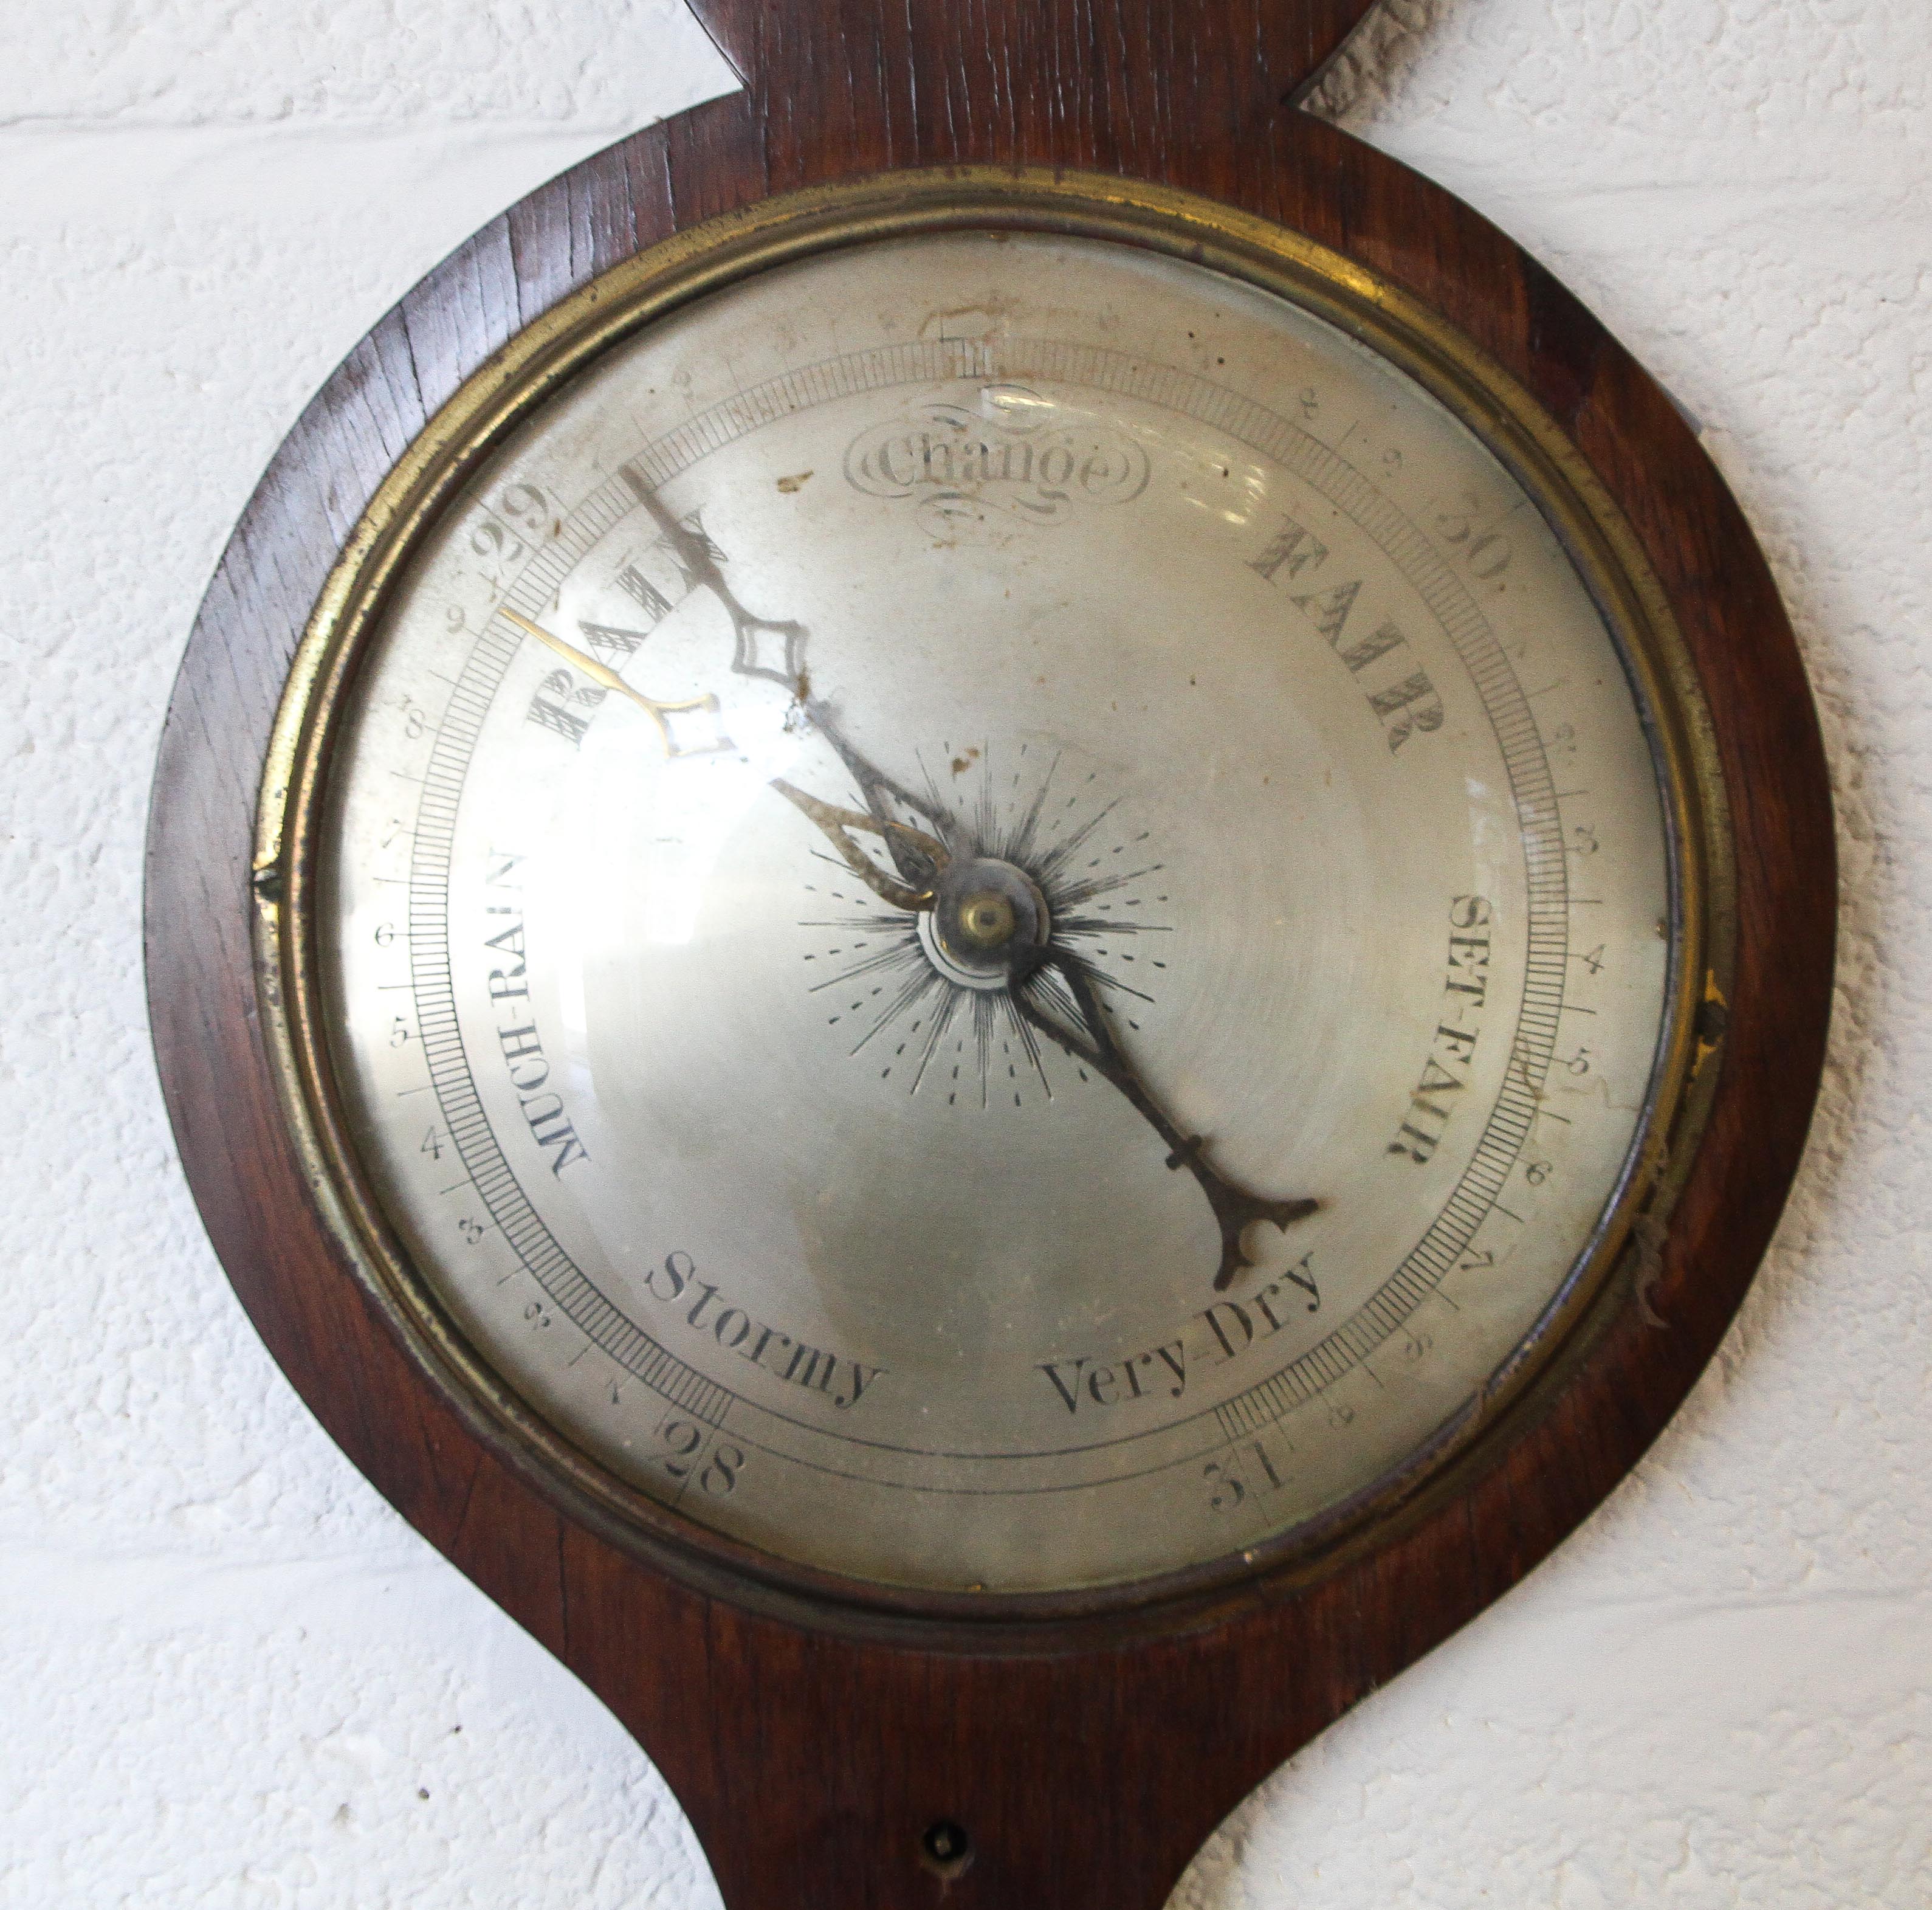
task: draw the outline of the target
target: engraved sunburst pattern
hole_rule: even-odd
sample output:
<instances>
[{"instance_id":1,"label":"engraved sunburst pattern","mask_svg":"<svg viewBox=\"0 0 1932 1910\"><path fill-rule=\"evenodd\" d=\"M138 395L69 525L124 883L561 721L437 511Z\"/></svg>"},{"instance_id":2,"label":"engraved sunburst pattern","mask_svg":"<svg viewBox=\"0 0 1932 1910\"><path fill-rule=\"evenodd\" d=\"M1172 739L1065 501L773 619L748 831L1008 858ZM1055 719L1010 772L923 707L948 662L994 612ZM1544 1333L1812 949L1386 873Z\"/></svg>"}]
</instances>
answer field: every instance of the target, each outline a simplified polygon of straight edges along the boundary
<instances>
[{"instance_id":1,"label":"engraved sunburst pattern","mask_svg":"<svg viewBox=\"0 0 1932 1910\"><path fill-rule=\"evenodd\" d=\"M925 800L887 803L893 819L934 834L956 860L994 860L1024 872L1046 901L1050 929L1038 964L1002 987L971 987L934 960L916 917L868 905L872 899L842 884L806 884L817 905L830 902L847 912L811 915L800 923L832 938L803 957L816 971L808 987L827 1002L826 1023L850 1032L850 1053L875 1058L880 1080L902 1083L909 1094L943 1094L948 1105L1022 1107L1030 1096L1054 1098L1049 1052L1070 1037L1084 1044L1096 1038L1080 995L1134 1032L1166 963L1156 945L1136 946L1139 938L1172 932L1148 912L1168 902L1149 831L1123 820L1120 799L1098 794L1099 769L1071 779L1060 755L1046 760L1021 743L1010 771L996 764L992 746L941 748L955 780L977 780L970 802L949 803L922 758ZM1062 1060L1084 1082L1091 1078L1088 1065L1069 1050ZM821 851L816 858L845 874L844 865Z\"/></svg>"}]
</instances>

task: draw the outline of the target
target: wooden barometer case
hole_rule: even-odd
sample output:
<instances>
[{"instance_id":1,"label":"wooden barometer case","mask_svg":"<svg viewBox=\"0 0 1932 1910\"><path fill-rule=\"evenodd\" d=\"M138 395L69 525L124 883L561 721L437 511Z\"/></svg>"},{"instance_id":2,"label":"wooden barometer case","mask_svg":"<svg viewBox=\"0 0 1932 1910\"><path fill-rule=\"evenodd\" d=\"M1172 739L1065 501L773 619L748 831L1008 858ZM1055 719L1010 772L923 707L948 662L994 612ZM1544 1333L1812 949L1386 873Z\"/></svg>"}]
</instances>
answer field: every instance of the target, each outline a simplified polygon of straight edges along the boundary
<instances>
[{"instance_id":1,"label":"wooden barometer case","mask_svg":"<svg viewBox=\"0 0 1932 1910\"><path fill-rule=\"evenodd\" d=\"M1206 1836L1271 1769L1521 1578L1618 1483L1684 1396L1741 1301L1796 1168L1823 1057L1834 923L1832 827L1819 734L1792 635L1750 530L1668 398L1548 273L1451 196L1297 107L1368 0L692 1L745 89L625 140L511 207L407 294L329 380L251 498L201 610L167 719L152 819L146 923L152 1020L174 1131L214 1246L274 1357L351 1460L427 1539L581 1677L634 1734L688 1812L730 1910L1160 1906Z\"/></svg>"}]
</instances>

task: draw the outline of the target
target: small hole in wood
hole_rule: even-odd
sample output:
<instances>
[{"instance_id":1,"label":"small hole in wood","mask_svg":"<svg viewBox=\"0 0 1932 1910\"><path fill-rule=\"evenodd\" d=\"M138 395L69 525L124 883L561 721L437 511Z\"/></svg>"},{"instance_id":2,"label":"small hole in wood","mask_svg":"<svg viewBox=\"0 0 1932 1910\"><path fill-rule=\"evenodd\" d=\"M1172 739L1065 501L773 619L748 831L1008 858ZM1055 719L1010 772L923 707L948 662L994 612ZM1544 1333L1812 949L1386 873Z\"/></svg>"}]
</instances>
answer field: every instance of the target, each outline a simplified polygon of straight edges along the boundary
<instances>
[{"instance_id":1,"label":"small hole in wood","mask_svg":"<svg viewBox=\"0 0 1932 1910\"><path fill-rule=\"evenodd\" d=\"M941 1818L928 1826L920 1838L920 1857L926 1867L942 1878L950 1880L961 1875L970 1864L974 1854L971 1840L964 1830L954 1821Z\"/></svg>"}]
</instances>

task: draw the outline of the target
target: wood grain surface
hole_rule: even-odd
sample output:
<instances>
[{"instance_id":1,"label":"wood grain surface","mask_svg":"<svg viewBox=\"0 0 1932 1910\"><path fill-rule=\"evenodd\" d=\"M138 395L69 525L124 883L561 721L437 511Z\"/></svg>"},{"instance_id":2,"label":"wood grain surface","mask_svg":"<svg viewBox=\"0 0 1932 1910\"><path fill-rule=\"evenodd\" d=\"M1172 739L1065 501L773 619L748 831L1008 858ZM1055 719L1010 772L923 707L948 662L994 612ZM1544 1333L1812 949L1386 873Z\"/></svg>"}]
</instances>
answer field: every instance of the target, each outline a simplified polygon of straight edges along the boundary
<instances>
[{"instance_id":1,"label":"wood grain surface","mask_svg":"<svg viewBox=\"0 0 1932 1910\"><path fill-rule=\"evenodd\" d=\"M196 1200L236 1290L278 1362L347 1455L422 1533L598 1692L656 1760L692 1817L730 1909L1157 1910L1201 1842L1244 1794L1307 1739L1513 1584L1602 1499L1655 1436L1716 1347L1768 1240L1799 1157L1823 1055L1834 921L1834 848L1824 765L1809 695L1784 614L1750 532L1694 437L1658 388L1549 274L1454 197L1294 106L1368 0L695 0L748 88L622 141L519 202L428 275L358 345L296 425L251 500L207 593L170 707L155 784L148 871L148 972L155 1041L170 1112ZM260 762L288 662L326 571L376 484L429 416L497 345L591 276L677 229L774 191L885 168L974 161L1133 173L1276 218L1384 274L1439 310L1531 388L1564 425L1633 523L1670 595L1706 687L1727 787L1738 792L1738 966L1714 1113L1648 1292L1660 1329L1628 1298L1516 1437L1377 1551L1310 1584L1274 1589L1184 1635L1013 1656L886 1644L796 1628L681 1587L562 1515L468 1433L378 1324L314 1218L281 1125L257 1028L249 944L250 842ZM921 1833L944 1818L973 1836L972 1864L949 1882L921 1862Z\"/></svg>"}]
</instances>

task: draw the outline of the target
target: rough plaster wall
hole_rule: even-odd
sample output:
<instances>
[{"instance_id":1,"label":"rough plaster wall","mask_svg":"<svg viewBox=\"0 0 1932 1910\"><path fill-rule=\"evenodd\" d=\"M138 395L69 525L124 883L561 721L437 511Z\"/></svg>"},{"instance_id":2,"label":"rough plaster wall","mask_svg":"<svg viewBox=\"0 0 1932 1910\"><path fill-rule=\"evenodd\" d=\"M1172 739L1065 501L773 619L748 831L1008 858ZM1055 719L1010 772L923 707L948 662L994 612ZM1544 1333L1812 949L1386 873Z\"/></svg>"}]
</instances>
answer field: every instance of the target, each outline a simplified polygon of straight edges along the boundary
<instances>
[{"instance_id":1,"label":"rough plaster wall","mask_svg":"<svg viewBox=\"0 0 1932 1910\"><path fill-rule=\"evenodd\" d=\"M138 969L140 849L151 749L194 605L232 521L282 431L344 351L409 282L503 203L634 125L724 88L726 74L673 1L0 0L0 589L4 1136L11 1297L0 1369L0 1905L23 1905L704 1907L716 1895L676 1804L596 1701L430 1554L349 1469L272 1368L212 1263L173 1164L146 1047ZM1694 412L1772 555L1811 662L1835 765L1846 868L1835 1061L1809 1164L1770 1262L1721 1357L1649 1459L1588 1527L1501 1605L1330 1731L1235 1815L1181 1888L1186 1910L1916 1905L1932 1902L1932 1599L1924 1081L1932 1072L1932 683L1925 671L1932 343L1932 44L1918 7L1883 0L1390 0L1390 14L1325 91L1327 110L1472 200L1574 284Z\"/></svg>"}]
</instances>

